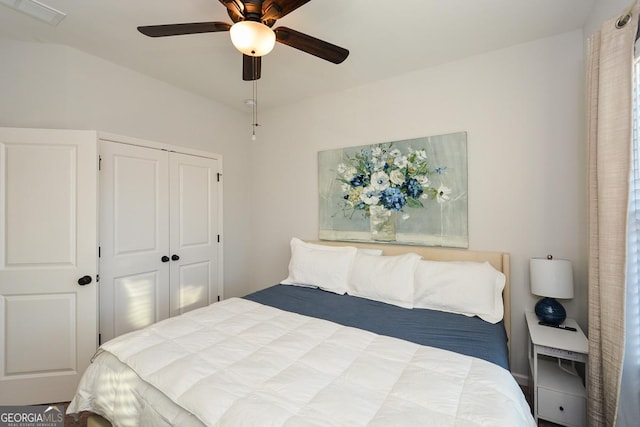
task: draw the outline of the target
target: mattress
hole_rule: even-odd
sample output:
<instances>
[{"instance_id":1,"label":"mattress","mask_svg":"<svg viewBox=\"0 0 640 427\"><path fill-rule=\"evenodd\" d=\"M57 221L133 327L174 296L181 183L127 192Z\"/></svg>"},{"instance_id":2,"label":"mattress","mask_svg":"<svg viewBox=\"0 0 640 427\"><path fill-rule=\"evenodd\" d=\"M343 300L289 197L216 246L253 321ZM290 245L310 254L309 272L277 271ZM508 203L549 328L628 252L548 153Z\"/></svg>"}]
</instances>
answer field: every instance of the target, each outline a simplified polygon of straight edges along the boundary
<instances>
[{"instance_id":1,"label":"mattress","mask_svg":"<svg viewBox=\"0 0 640 427\"><path fill-rule=\"evenodd\" d=\"M502 321L495 324L488 323L478 317L425 309L407 309L377 301L347 295L340 295L314 288L283 285L276 285L246 296L247 299L296 313L319 318L383 335L398 338L419 344L431 346L483 359L509 370L509 357L506 332Z\"/></svg>"},{"instance_id":2,"label":"mattress","mask_svg":"<svg viewBox=\"0 0 640 427\"><path fill-rule=\"evenodd\" d=\"M524 397L509 371L484 360L280 309L246 299L233 298L158 323L144 329L119 337L104 344L82 379L76 395L68 408L68 414L86 410L100 414L117 426L160 425L256 426L263 425L304 426L314 425L331 426L445 425L456 426L535 426Z\"/></svg>"}]
</instances>

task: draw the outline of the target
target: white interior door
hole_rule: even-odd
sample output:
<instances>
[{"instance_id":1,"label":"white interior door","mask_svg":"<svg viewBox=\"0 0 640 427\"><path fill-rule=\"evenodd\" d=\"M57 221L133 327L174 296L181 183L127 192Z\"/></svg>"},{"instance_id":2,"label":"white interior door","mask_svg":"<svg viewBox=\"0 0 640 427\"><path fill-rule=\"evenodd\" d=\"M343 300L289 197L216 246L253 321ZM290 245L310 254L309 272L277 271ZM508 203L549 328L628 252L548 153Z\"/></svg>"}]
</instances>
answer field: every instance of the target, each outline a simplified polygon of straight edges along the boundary
<instances>
[{"instance_id":1,"label":"white interior door","mask_svg":"<svg viewBox=\"0 0 640 427\"><path fill-rule=\"evenodd\" d=\"M165 151L108 141L100 141L101 168L100 173L101 206L100 211L100 330L102 343L117 336L152 324L169 316L169 270L171 262L169 256L169 210L168 153Z\"/></svg>"},{"instance_id":2,"label":"white interior door","mask_svg":"<svg viewBox=\"0 0 640 427\"><path fill-rule=\"evenodd\" d=\"M170 215L171 289L171 317L196 308L205 306L217 300L219 281L218 205L219 187L217 180L219 168L218 161L214 159L170 152Z\"/></svg>"},{"instance_id":3,"label":"white interior door","mask_svg":"<svg viewBox=\"0 0 640 427\"><path fill-rule=\"evenodd\" d=\"M97 154L96 133L87 131L61 131L0 128L0 405L32 404L68 401L72 397L79 380L97 347L97 297L96 286L97 254ZM81 286L78 279L85 276L92 281Z\"/></svg>"}]
</instances>

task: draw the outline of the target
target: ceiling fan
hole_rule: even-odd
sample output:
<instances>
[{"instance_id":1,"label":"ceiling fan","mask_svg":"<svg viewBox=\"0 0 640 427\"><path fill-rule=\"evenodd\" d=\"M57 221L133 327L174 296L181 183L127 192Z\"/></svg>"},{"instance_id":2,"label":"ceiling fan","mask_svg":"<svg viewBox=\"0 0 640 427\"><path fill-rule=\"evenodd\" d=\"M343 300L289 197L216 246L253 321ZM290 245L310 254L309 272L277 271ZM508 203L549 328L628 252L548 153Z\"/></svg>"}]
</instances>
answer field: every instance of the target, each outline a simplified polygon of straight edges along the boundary
<instances>
[{"instance_id":1,"label":"ceiling fan","mask_svg":"<svg viewBox=\"0 0 640 427\"><path fill-rule=\"evenodd\" d=\"M269 53L276 41L333 63L338 64L344 61L349 55L349 50L286 27L271 28L278 20L311 0L219 0L227 9L229 15L234 24L223 22L204 22L141 26L137 28L141 33L150 37L160 37L190 34L230 31L233 44L243 53L243 80L249 81L259 79L261 74L261 57Z\"/></svg>"}]
</instances>

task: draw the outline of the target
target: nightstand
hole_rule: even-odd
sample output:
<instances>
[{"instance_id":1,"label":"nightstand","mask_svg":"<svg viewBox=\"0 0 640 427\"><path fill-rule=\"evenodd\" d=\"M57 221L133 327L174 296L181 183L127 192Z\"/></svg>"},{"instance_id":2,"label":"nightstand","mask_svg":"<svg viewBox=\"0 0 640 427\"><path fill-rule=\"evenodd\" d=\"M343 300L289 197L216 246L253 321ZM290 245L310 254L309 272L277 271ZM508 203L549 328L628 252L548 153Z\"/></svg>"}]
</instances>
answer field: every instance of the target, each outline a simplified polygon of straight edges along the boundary
<instances>
[{"instance_id":1,"label":"nightstand","mask_svg":"<svg viewBox=\"0 0 640 427\"><path fill-rule=\"evenodd\" d=\"M529 339L528 350L530 382L529 387L533 395L533 410L536 421L540 418L566 426L579 427L586 425L586 390L581 378L577 373L575 367L576 362L586 365L588 361L588 340L576 322L571 319L566 319L564 325L576 328L576 332L540 325L536 313L526 312Z\"/></svg>"}]
</instances>

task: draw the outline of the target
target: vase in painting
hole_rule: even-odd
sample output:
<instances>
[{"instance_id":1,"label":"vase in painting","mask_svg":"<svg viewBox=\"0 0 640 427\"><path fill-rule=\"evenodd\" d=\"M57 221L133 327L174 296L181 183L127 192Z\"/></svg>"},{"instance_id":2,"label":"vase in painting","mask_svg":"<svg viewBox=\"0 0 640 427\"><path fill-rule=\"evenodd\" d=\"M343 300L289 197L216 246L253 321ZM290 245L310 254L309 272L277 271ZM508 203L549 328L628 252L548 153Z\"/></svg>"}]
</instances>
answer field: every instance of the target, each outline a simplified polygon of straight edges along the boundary
<instances>
[{"instance_id":1,"label":"vase in painting","mask_svg":"<svg viewBox=\"0 0 640 427\"><path fill-rule=\"evenodd\" d=\"M396 228L397 212L386 209L382 206L370 206L369 210L370 216L370 227L371 239L375 241L396 241Z\"/></svg>"}]
</instances>

